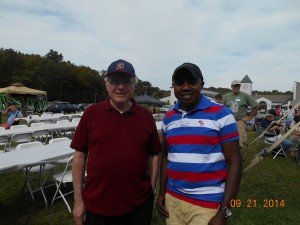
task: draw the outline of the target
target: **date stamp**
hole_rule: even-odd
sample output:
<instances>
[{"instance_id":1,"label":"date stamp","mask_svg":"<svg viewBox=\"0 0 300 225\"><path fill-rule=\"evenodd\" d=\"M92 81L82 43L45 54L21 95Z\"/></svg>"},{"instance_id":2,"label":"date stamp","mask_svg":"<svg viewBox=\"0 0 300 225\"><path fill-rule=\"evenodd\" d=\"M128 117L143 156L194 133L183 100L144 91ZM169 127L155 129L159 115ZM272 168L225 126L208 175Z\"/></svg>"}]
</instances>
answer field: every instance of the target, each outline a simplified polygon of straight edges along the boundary
<instances>
[{"instance_id":1,"label":"date stamp","mask_svg":"<svg viewBox=\"0 0 300 225\"><path fill-rule=\"evenodd\" d=\"M285 200L283 199L265 199L261 200L253 199L242 200L240 199L232 199L230 202L231 209L232 208L259 208L257 207L264 208L284 208L285 206Z\"/></svg>"}]
</instances>

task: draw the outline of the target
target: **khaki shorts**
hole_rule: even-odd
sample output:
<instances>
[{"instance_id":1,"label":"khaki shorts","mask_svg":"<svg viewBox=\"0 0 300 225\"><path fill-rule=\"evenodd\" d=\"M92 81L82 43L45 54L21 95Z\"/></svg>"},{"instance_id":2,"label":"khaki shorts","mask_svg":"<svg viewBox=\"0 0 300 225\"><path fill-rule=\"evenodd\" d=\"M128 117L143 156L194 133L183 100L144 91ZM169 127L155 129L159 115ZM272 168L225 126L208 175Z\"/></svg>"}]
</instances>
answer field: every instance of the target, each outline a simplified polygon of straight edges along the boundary
<instances>
[{"instance_id":1,"label":"khaki shorts","mask_svg":"<svg viewBox=\"0 0 300 225\"><path fill-rule=\"evenodd\" d=\"M166 224L169 225L207 225L211 218L217 213L218 209L214 209L206 208L189 203L176 198L171 195L167 193L165 197L166 199L166 207L169 213L169 218L166 219Z\"/></svg>"},{"instance_id":2,"label":"khaki shorts","mask_svg":"<svg viewBox=\"0 0 300 225\"><path fill-rule=\"evenodd\" d=\"M237 122L237 126L239 134L239 144L241 147L244 146L247 142L247 136L246 125L244 121L238 120Z\"/></svg>"}]
</instances>

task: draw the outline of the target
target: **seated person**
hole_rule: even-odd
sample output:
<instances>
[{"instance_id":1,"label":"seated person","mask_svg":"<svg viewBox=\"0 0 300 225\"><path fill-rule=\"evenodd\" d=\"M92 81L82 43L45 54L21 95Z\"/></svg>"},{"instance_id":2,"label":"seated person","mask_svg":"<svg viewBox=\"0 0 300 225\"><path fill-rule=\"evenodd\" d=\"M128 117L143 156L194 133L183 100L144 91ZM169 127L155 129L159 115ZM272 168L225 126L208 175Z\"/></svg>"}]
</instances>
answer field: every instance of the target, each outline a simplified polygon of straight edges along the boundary
<instances>
[{"instance_id":1,"label":"seated person","mask_svg":"<svg viewBox=\"0 0 300 225\"><path fill-rule=\"evenodd\" d=\"M216 102L220 104L221 104L222 100L222 95L219 93L215 95L214 100Z\"/></svg>"},{"instance_id":2,"label":"seated person","mask_svg":"<svg viewBox=\"0 0 300 225\"><path fill-rule=\"evenodd\" d=\"M14 123L18 121L17 117L18 118L24 117L23 116L23 115L21 111L17 110L17 109L16 105L12 105L8 107L5 112L8 116L7 122L3 124L0 124L0 127L4 127L5 129L9 129Z\"/></svg>"},{"instance_id":3,"label":"seated person","mask_svg":"<svg viewBox=\"0 0 300 225\"><path fill-rule=\"evenodd\" d=\"M267 114L265 118L262 120L261 125L262 128L267 130L265 133L265 138L271 142L274 142L279 138L281 137L280 130L280 125L275 122L272 121L274 121L276 116L276 112L274 109L270 109ZM292 141L288 139L284 139L281 143L282 147L286 154L289 151L293 145L293 143Z\"/></svg>"},{"instance_id":4,"label":"seated person","mask_svg":"<svg viewBox=\"0 0 300 225\"><path fill-rule=\"evenodd\" d=\"M300 126L299 126L293 130L292 134L290 138L290 140L295 142L298 141L298 143L296 149L297 149L296 162L297 165L300 165ZM300 115L296 114L298 115L294 116L294 120L291 125L290 128L291 128L297 124L300 120Z\"/></svg>"}]
</instances>

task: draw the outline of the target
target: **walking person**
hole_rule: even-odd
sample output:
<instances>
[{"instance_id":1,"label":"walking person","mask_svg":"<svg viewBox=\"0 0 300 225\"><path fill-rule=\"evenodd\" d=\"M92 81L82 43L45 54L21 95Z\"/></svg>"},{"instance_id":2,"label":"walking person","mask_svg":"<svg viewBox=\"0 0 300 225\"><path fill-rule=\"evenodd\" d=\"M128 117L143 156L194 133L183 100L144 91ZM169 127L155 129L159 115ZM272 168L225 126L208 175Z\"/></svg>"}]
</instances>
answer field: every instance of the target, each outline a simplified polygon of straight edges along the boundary
<instances>
[{"instance_id":1,"label":"walking person","mask_svg":"<svg viewBox=\"0 0 300 225\"><path fill-rule=\"evenodd\" d=\"M230 201L235 198L239 187L242 171L242 165L238 142L239 138L236 122L232 114L228 108L221 104L216 103L210 100L200 93L204 84L203 76L199 67L191 63L185 63L175 69L172 78L174 91L178 101L171 111L167 112L163 120L162 132L163 136L163 152L161 161L160 178L160 190L157 202L157 207L159 211L166 219L167 225L225 225L227 219L232 213L230 206Z\"/></svg>"},{"instance_id":2,"label":"walking person","mask_svg":"<svg viewBox=\"0 0 300 225\"><path fill-rule=\"evenodd\" d=\"M137 79L134 68L130 63L124 60L117 60L108 67L105 77L105 84L109 96L107 100L90 106L85 111L76 130L71 146L75 150L72 169L74 192L74 205L73 214L76 225L82 225L85 217L85 225L151 225L153 203L158 169L158 154L161 150L158 133L152 113L147 109L137 105L133 97ZM85 181L85 168L87 175Z\"/></svg>"}]
</instances>

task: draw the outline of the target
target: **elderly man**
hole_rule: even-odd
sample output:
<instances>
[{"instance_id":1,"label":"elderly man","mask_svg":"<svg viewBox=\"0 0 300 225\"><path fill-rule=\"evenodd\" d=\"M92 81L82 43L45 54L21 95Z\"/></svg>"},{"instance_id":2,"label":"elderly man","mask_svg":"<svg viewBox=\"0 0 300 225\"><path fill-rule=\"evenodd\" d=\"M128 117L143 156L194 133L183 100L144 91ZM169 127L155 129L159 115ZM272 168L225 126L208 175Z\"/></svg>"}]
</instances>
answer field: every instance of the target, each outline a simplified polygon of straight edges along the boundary
<instances>
[{"instance_id":1,"label":"elderly man","mask_svg":"<svg viewBox=\"0 0 300 225\"><path fill-rule=\"evenodd\" d=\"M161 147L157 130L153 116L149 110L136 104L133 95L137 81L134 68L130 63L124 60L117 60L108 67L104 82L109 96L107 100L90 106L85 111L76 130L71 146L75 151L73 162L74 207L73 214L76 225L83 225L84 215L86 216L85 225L150 225L158 168L158 153ZM83 188L85 169L87 174Z\"/></svg>"},{"instance_id":2,"label":"elderly man","mask_svg":"<svg viewBox=\"0 0 300 225\"><path fill-rule=\"evenodd\" d=\"M5 112L8 116L7 122L4 124L0 124L0 127L4 127L5 129L9 129L13 124L13 123L17 121L19 117L20 118L24 116L23 115L21 111L17 110L17 109L16 105L12 105L8 107Z\"/></svg>"},{"instance_id":3,"label":"elderly man","mask_svg":"<svg viewBox=\"0 0 300 225\"><path fill-rule=\"evenodd\" d=\"M239 141L240 147L242 147L247 143L247 139L246 122L250 121L256 114L260 107L258 103L249 95L246 93L240 91L241 83L239 80L233 80L231 84L231 89L233 90L229 93L228 93L223 96L222 103L226 106L231 109L237 122L238 129L240 138ZM248 116L247 115L247 111L249 105L252 109Z\"/></svg>"}]
</instances>

